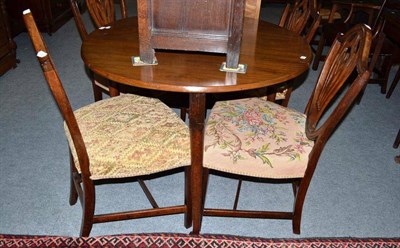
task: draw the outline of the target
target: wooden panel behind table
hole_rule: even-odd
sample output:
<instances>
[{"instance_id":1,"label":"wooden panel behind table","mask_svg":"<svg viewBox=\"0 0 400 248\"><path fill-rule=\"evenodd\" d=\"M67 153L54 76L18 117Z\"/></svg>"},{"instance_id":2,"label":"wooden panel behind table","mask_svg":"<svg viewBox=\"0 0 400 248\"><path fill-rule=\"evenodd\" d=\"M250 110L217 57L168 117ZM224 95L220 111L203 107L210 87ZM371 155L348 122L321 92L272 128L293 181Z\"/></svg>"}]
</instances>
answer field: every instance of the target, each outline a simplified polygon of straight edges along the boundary
<instances>
[{"instance_id":1,"label":"wooden panel behind table","mask_svg":"<svg viewBox=\"0 0 400 248\"><path fill-rule=\"evenodd\" d=\"M243 26L243 17L245 0L215 0L211 1L197 0L185 1L187 0L138 0L139 33L140 37L140 56L143 61L147 63L152 63L154 59L154 49L164 49L208 52L219 53L227 53L230 64L237 67L239 57L241 38Z\"/></svg>"}]
</instances>

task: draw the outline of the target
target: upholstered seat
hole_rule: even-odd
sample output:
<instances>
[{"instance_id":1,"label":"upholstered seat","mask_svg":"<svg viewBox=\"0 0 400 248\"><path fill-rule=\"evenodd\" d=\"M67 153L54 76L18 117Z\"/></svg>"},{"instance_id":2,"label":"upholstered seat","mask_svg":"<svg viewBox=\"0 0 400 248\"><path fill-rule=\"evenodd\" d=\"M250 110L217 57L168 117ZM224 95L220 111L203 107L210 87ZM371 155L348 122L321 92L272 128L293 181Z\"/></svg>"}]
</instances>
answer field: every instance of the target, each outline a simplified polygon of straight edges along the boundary
<instances>
[{"instance_id":1,"label":"upholstered seat","mask_svg":"<svg viewBox=\"0 0 400 248\"><path fill-rule=\"evenodd\" d=\"M89 237L93 224L175 214L184 214L184 227L189 228L192 224L192 214L190 177L191 169L190 136L188 127L171 109L158 99L129 94L125 94L102 100L73 111L46 45L40 33L30 10L23 11L23 17L39 62L52 94L62 114L71 157L70 172L70 188L69 205L75 205L79 199L83 209L80 236ZM96 214L96 186L104 184L126 183L131 181L137 181L151 204L151 208L137 209L129 211ZM163 173L154 175L158 172L164 172L179 167L184 167L184 203L165 206L159 206L143 180L147 179L146 175L152 174L155 178L167 175ZM168 191L162 196L166 198L170 197ZM138 200L134 193L132 201ZM114 199L107 199L112 204ZM113 179L100 181L100 179Z\"/></svg>"},{"instance_id":2,"label":"upholstered seat","mask_svg":"<svg viewBox=\"0 0 400 248\"><path fill-rule=\"evenodd\" d=\"M305 132L305 124L306 116L299 112L259 98L249 98L237 100L217 102L211 112L206 129L205 144L204 167L221 171L248 176L267 178L303 178L308 162L308 155L315 143L307 138Z\"/></svg>"},{"instance_id":3,"label":"upholstered seat","mask_svg":"<svg viewBox=\"0 0 400 248\"><path fill-rule=\"evenodd\" d=\"M322 19L324 20L328 20L330 15L331 11L330 9L321 8L320 10L319 8L319 13ZM334 14L333 12L333 17L331 17L335 20L341 19L342 17L340 13L339 12L335 12Z\"/></svg>"},{"instance_id":4,"label":"upholstered seat","mask_svg":"<svg viewBox=\"0 0 400 248\"><path fill-rule=\"evenodd\" d=\"M190 165L190 140L188 127L169 107L157 99L129 94L125 94L120 96L97 102L79 109L74 112L86 146L90 162L91 180L110 178L123 178L150 174L175 168ZM65 129L72 152L77 170L81 172L77 156L66 124Z\"/></svg>"},{"instance_id":5,"label":"upholstered seat","mask_svg":"<svg viewBox=\"0 0 400 248\"><path fill-rule=\"evenodd\" d=\"M202 187L202 216L244 218L291 219L294 233L300 234L301 216L306 194L321 154L327 141L353 104L370 77L370 73L368 65L368 55L370 51L372 36L369 26L359 24L355 26L345 34L338 35L332 47L309 100L304 114L289 108L258 98L251 98L217 102L211 110L205 129ZM258 182L280 184L291 183L294 197L293 207L292 211L282 210L253 209L250 202L244 203L244 207L238 208L238 204L242 182L255 180ZM215 208L206 206L206 201L209 173L216 172L220 175L224 175L239 179L233 208ZM258 197L264 197L258 192L247 192ZM351 75L355 75L353 81L348 80ZM221 199L226 200L224 195Z\"/></svg>"}]
</instances>

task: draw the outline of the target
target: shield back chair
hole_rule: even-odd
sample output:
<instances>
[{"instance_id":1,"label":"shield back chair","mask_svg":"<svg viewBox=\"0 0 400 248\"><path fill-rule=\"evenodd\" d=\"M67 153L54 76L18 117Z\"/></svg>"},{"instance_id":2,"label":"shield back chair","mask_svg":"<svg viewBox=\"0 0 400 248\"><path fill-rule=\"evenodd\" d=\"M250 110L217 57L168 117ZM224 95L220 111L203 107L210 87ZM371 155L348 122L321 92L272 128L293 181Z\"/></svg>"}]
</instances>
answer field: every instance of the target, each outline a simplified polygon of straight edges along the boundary
<instances>
[{"instance_id":1,"label":"shield back chair","mask_svg":"<svg viewBox=\"0 0 400 248\"><path fill-rule=\"evenodd\" d=\"M400 48L387 38L384 31L386 24L385 18L380 17L381 12L385 8L381 8L377 21L374 25L373 32L373 36L371 48L370 59L370 64L371 78L368 83L375 83L380 85L382 95L385 94L387 88L389 76L393 65L400 63ZM389 98L395 86L395 80L392 85L386 95L386 98ZM361 100L364 92L364 89L360 94L358 101L358 104ZM400 75L399 71L394 78L398 80Z\"/></svg>"},{"instance_id":2,"label":"shield back chair","mask_svg":"<svg viewBox=\"0 0 400 248\"><path fill-rule=\"evenodd\" d=\"M80 199L83 210L80 236L89 236L94 223L98 223L181 213L185 214L185 226L189 228L192 222L191 218L190 187L189 179L190 171L190 137L188 128L182 120L167 106L158 99L129 94L125 94L96 102L73 111L47 48L33 18L30 10L25 10L23 16L29 34L45 77L56 102L64 119L64 126L70 150L71 160L71 186L69 203L73 205ZM145 177L150 175L155 177L165 175L156 173L172 170L181 167L185 172L185 202L180 205L159 207L153 198L145 191L146 195L149 199L152 207L147 209L112 213L95 214L96 185L100 184L130 181L138 177Z\"/></svg>"},{"instance_id":3,"label":"shield back chair","mask_svg":"<svg viewBox=\"0 0 400 248\"><path fill-rule=\"evenodd\" d=\"M287 4L280 19L279 26L285 28L303 36L310 45L321 22L321 17L316 9L315 9L311 0L296 0L292 10L289 3ZM284 83L284 86L279 86L279 88L270 87L268 95L270 101L279 102L283 106L287 107L289 102L293 87L293 81Z\"/></svg>"},{"instance_id":4,"label":"shield back chair","mask_svg":"<svg viewBox=\"0 0 400 248\"><path fill-rule=\"evenodd\" d=\"M102 28L106 27L116 20L114 2L114 0L105 0L101 1L95 0L86 0L86 6L96 28ZM94 97L95 101L102 100L102 93L105 92L111 96L115 96L119 95L119 91L118 86L115 82L112 82L91 72L92 84ZM75 22L82 40L87 40L88 33L81 16L79 6L76 0L70 0L70 4L74 17ZM126 0L120 0L121 18L127 18L127 13Z\"/></svg>"},{"instance_id":5,"label":"shield back chair","mask_svg":"<svg viewBox=\"0 0 400 248\"><path fill-rule=\"evenodd\" d=\"M400 63L400 40L398 34L396 34L396 30L398 33L398 23L394 23L390 21L390 17L388 23L386 17L381 16L381 12L392 13L392 2L384 0L384 3L388 2L387 3L380 11L378 20L375 25L376 33L377 34L373 35L378 37L374 39L373 45L376 47L373 54L371 56L371 65L373 68L373 75L370 80L371 83L376 83L380 84L381 88L381 93L385 94L387 89L390 72L393 66ZM399 68L389 89L385 97L389 99L396 85L400 79L400 68Z\"/></svg>"},{"instance_id":6,"label":"shield back chair","mask_svg":"<svg viewBox=\"0 0 400 248\"><path fill-rule=\"evenodd\" d=\"M382 15L382 13L387 11L390 9L389 5L389 1L384 0L378 13L372 29L373 30L373 34L370 57L370 64L371 78L368 83L375 83L380 85L381 93L385 94L387 89L390 72L393 66L400 63L400 50L399 46L395 44L392 40L387 38L384 30L387 30L387 25L386 20ZM391 86L386 95L386 98L389 98L396 85L396 80L399 80L400 76L400 72L397 72L394 80ZM364 91L362 91L359 97L358 102L360 102ZM393 31L393 26L388 28Z\"/></svg>"},{"instance_id":7,"label":"shield back chair","mask_svg":"<svg viewBox=\"0 0 400 248\"><path fill-rule=\"evenodd\" d=\"M323 24L321 30L321 34L319 38L318 45L315 52L315 57L313 63L312 69L317 70L320 62L324 61L326 56L323 54L324 48L331 45L335 39L338 33L344 33L356 24L360 23L364 23L368 25L374 29L375 24L379 17L381 10L387 1L383 0L381 5L362 3L351 3L341 4L337 3L332 6L332 10L328 22ZM333 17L335 12L340 12L343 18L335 21Z\"/></svg>"},{"instance_id":8,"label":"shield back chair","mask_svg":"<svg viewBox=\"0 0 400 248\"><path fill-rule=\"evenodd\" d=\"M318 0L313 0L313 7L318 13L321 17L321 19L319 27L316 32L316 34L314 38L310 43L312 46L313 54L316 51L314 47L318 45L319 41L319 38L321 34L321 29L324 24L328 22L330 16L332 5L331 7L332 3L330 1ZM332 18L333 22L340 20L342 17L341 13L336 11L337 12L334 12L331 18Z\"/></svg>"},{"instance_id":9,"label":"shield back chair","mask_svg":"<svg viewBox=\"0 0 400 248\"><path fill-rule=\"evenodd\" d=\"M306 195L320 156L329 138L355 101L357 96L369 79L368 58L372 36L370 28L365 25L359 24L343 35L338 36L333 44L305 110L305 114L259 98L252 98L217 102L212 109L205 130L203 172L203 204L205 204L209 171L215 171L235 178L278 183L292 183L294 196L294 206L292 212L276 211L240 210L235 207L231 209L217 209L203 206L203 216L287 219L291 219L294 233L299 234L303 206ZM357 77L349 87L345 82L355 69L357 70Z\"/></svg>"}]
</instances>

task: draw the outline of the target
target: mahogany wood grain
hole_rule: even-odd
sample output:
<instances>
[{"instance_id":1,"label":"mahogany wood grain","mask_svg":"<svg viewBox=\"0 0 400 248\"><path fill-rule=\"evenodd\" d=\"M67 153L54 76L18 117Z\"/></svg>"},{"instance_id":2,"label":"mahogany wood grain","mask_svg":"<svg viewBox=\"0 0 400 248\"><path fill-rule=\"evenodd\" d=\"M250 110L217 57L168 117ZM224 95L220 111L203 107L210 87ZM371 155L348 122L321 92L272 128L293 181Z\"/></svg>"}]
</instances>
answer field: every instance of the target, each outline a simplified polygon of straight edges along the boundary
<instances>
[{"instance_id":1,"label":"mahogany wood grain","mask_svg":"<svg viewBox=\"0 0 400 248\"><path fill-rule=\"evenodd\" d=\"M192 201L193 233L199 233L201 222L201 206L203 146L206 93L219 93L234 92L265 87L278 84L297 77L308 69L312 58L311 50L305 39L290 31L269 23L245 17L243 29L243 38L240 53L240 62L248 65L246 74L219 71L219 67L226 58L224 54L192 52L162 51L157 51L158 66L132 66L131 57L139 55L138 21L134 18L126 18L111 24L111 29L97 30L90 34L83 42L81 54L86 65L97 74L119 83L142 88L165 91L189 93L189 117L191 137L192 162L191 169Z\"/></svg>"},{"instance_id":2,"label":"mahogany wood grain","mask_svg":"<svg viewBox=\"0 0 400 248\"><path fill-rule=\"evenodd\" d=\"M54 99L57 104L65 122L65 126L69 133L73 144L70 148L70 196L69 201L70 205L76 204L79 198L82 208L82 218L80 235L85 237L89 236L94 223L99 223L157 216L176 214L180 213L185 214L185 227L189 228L192 223L191 217L192 215L190 198L185 200L185 204L159 207L143 182L141 178L148 178L149 171L144 175L137 173L140 175L133 176L111 177L99 179L92 179L91 160L82 133L76 117L70 103L46 45L30 10L29 9L23 12L23 17L40 65ZM100 184L119 183L124 183L137 179L150 202L153 208L141 209L130 211L95 214L96 196L95 186ZM185 197L191 197L190 171L190 167L186 165L185 172L185 192ZM76 152L80 170L78 170L71 152L72 148ZM161 165L161 169L165 171L166 167ZM109 101L118 100L112 97ZM114 163L114 170L118 163ZM116 150L116 146L110 149ZM87 129L85 134L88 135Z\"/></svg>"},{"instance_id":3,"label":"mahogany wood grain","mask_svg":"<svg viewBox=\"0 0 400 248\"><path fill-rule=\"evenodd\" d=\"M225 60L225 56L219 54L159 51L157 55L158 65L154 66L136 67L132 66L131 57L139 55L139 49L137 27L137 20L133 18L127 18L112 24L110 29L96 30L82 44L82 58L91 70L114 81L124 84L143 88L166 91L194 93L199 92L208 93L231 92L259 88L280 83L296 77L308 69L312 56L311 49L305 40L298 35L272 24L262 21L257 25L257 21L245 18L243 38L240 55L242 63L247 64L247 74L238 74L230 72L219 72L220 64ZM300 59L302 55L306 59Z\"/></svg>"},{"instance_id":4,"label":"mahogany wood grain","mask_svg":"<svg viewBox=\"0 0 400 248\"><path fill-rule=\"evenodd\" d=\"M244 12L245 17L256 19L259 19L261 6L261 0L246 0L245 5L245 14Z\"/></svg>"},{"instance_id":5,"label":"mahogany wood grain","mask_svg":"<svg viewBox=\"0 0 400 248\"><path fill-rule=\"evenodd\" d=\"M197 51L217 53L225 53L227 56L226 60L228 68L238 68L241 38L243 26L243 19L245 4L245 0L216 0L212 1L194 0L189 1L183 0L138 0L137 8L139 21L140 57L143 62L151 64L156 61L154 49L170 49L190 51Z\"/></svg>"},{"instance_id":6,"label":"mahogany wood grain","mask_svg":"<svg viewBox=\"0 0 400 248\"><path fill-rule=\"evenodd\" d=\"M253 175L248 176L244 173L234 169L228 171L229 164L223 166L215 164L203 170L203 189L202 196L205 202L207 175L209 171L214 170L234 178L254 180L258 183L262 182L269 183L292 183L294 198L293 211L288 211L284 209L271 211L252 209L251 202L245 202L240 210L236 209L236 201L233 209L203 207L203 216L213 216L241 218L258 218L291 219L294 234L300 234L302 212L306 194L318 162L319 158L323 151L324 147L336 128L350 110L360 92L365 86L370 76L370 72L368 68L369 53L372 39L372 32L368 26L359 24L343 35L339 35L333 44L308 103L305 113L306 117L305 124L305 134L309 140L313 141L313 146L310 152L304 155L309 159L303 175L294 174L290 175L290 171L282 178ZM231 127L229 133L234 135L242 131L236 130L242 127ZM230 106L237 105L231 108L234 113L242 105L236 101ZM275 161L274 168L285 162L281 160L280 162ZM246 165L252 167L254 162L247 160ZM256 147L246 146L247 150L256 150ZM358 76L353 80L348 80L352 74ZM214 151L212 155L208 153L204 156L218 156ZM259 197L258 192L247 192ZM218 123L223 126L227 124L229 120L224 123ZM264 128L269 125L264 123ZM222 135L226 134L222 130ZM236 163L232 161L226 163Z\"/></svg>"}]
</instances>

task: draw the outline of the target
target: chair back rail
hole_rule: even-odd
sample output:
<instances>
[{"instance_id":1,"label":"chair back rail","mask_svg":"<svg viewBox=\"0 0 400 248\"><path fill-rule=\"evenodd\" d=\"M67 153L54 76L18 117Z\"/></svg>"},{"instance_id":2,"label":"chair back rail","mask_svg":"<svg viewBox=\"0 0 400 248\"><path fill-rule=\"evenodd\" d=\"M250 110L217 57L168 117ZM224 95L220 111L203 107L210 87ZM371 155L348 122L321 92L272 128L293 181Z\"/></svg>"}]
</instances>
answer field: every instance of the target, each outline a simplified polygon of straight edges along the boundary
<instances>
[{"instance_id":1,"label":"chair back rail","mask_svg":"<svg viewBox=\"0 0 400 248\"><path fill-rule=\"evenodd\" d=\"M56 70L52 59L44 42L41 34L38 29L31 12L27 12L23 16L27 29L32 41L35 50L38 55L38 58L45 77L52 93L69 130L74 143L75 148L79 158L79 163L80 163L83 176L90 177L89 164L88 156L83 139L70 103L63 87L60 79Z\"/></svg>"},{"instance_id":2,"label":"chair back rail","mask_svg":"<svg viewBox=\"0 0 400 248\"><path fill-rule=\"evenodd\" d=\"M368 80L370 75L368 61L372 39L371 29L365 25L359 24L354 27L344 35L339 35L332 46L313 93L308 104L306 113L308 117L307 119L306 128L308 138L315 139L318 137L327 138L333 131L332 127L336 126L343 117L354 101L356 97ZM355 68L358 74L355 80L344 94L342 98L331 114L323 123L319 123L328 106L330 106L332 99L336 98L338 93L344 86L348 78Z\"/></svg>"},{"instance_id":3,"label":"chair back rail","mask_svg":"<svg viewBox=\"0 0 400 248\"><path fill-rule=\"evenodd\" d=\"M104 0L100 1L96 0L86 0L87 7L91 17L98 28L104 26L106 26L115 21L116 19L115 15L114 0ZM127 15L126 0L120 0L121 12L121 17L126 19Z\"/></svg>"}]
</instances>

